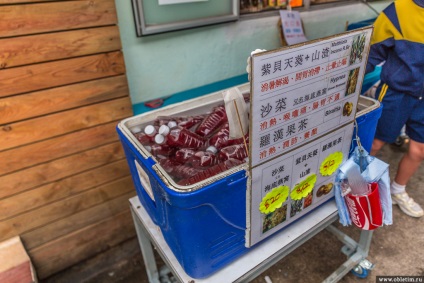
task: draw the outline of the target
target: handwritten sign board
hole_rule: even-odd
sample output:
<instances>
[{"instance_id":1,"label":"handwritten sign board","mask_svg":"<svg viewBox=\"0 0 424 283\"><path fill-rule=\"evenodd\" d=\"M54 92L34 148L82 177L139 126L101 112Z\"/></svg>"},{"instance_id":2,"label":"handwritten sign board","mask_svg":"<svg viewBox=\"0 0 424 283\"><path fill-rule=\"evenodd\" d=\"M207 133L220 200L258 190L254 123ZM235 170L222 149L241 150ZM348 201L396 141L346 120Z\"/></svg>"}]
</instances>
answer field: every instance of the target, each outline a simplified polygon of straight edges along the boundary
<instances>
[{"instance_id":1,"label":"handwritten sign board","mask_svg":"<svg viewBox=\"0 0 424 283\"><path fill-rule=\"evenodd\" d=\"M356 107L363 79L369 47L369 43L372 29L368 28L322 40L309 42L305 44L274 51L260 53L252 56L250 148L251 155L250 166L254 167L296 148L337 128L352 122L356 113Z\"/></svg>"},{"instance_id":2,"label":"handwritten sign board","mask_svg":"<svg viewBox=\"0 0 424 283\"><path fill-rule=\"evenodd\" d=\"M278 231L334 196L334 180L337 170L341 163L347 159L351 145L355 115L367 59L372 28L368 27L336 36L274 51L260 53L252 56L251 102L250 123L250 167L251 185L248 191L246 245L251 246Z\"/></svg>"},{"instance_id":3,"label":"handwritten sign board","mask_svg":"<svg viewBox=\"0 0 424 283\"><path fill-rule=\"evenodd\" d=\"M250 232L248 246L253 245L273 234L328 200L334 196L334 185L335 171L330 175L323 175L320 169L329 157L337 155L336 159L341 157L340 162L347 159L349 152L353 130L353 123L314 141L264 165L252 169L252 187L250 217ZM333 159L333 164L339 161ZM287 188L285 192L282 188Z\"/></svg>"},{"instance_id":4,"label":"handwritten sign board","mask_svg":"<svg viewBox=\"0 0 424 283\"><path fill-rule=\"evenodd\" d=\"M282 32L284 36L284 39L287 45L291 45L307 41L307 39L304 34L300 14L298 11L280 10L280 15L282 28Z\"/></svg>"}]
</instances>

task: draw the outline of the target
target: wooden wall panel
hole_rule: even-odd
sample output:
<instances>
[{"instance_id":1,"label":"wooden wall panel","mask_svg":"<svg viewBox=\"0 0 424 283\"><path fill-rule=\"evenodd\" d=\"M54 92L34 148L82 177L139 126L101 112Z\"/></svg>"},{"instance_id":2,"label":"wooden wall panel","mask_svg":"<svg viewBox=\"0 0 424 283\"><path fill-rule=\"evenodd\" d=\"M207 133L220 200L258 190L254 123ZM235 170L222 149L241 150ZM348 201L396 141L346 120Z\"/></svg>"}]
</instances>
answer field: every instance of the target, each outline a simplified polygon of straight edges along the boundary
<instances>
[{"instance_id":1,"label":"wooden wall panel","mask_svg":"<svg viewBox=\"0 0 424 283\"><path fill-rule=\"evenodd\" d=\"M53 241L43 246L37 248L31 251L32 258L37 267L37 271L41 277L57 272L65 266L71 266L73 263L92 256L100 252L107 250L109 246L115 245L135 235L135 231L132 222L131 216L129 210L124 212L81 230L68 235L62 238Z\"/></svg>"},{"instance_id":2,"label":"wooden wall panel","mask_svg":"<svg viewBox=\"0 0 424 283\"><path fill-rule=\"evenodd\" d=\"M0 0L0 161L0 241L16 235L21 236L41 279L119 244L134 236L134 231L129 212L128 199L136 194L124 154L115 129L119 121L132 115L132 106L129 96L116 16L114 0Z\"/></svg>"},{"instance_id":3,"label":"wooden wall panel","mask_svg":"<svg viewBox=\"0 0 424 283\"><path fill-rule=\"evenodd\" d=\"M101 166L105 166L110 163L124 158L123 150L119 142L115 142L110 144L109 144L76 154L44 163L11 173L0 177L0 184L2 184L2 188L0 191L0 198L8 197L17 193L43 185L64 178Z\"/></svg>"},{"instance_id":4,"label":"wooden wall panel","mask_svg":"<svg viewBox=\"0 0 424 283\"><path fill-rule=\"evenodd\" d=\"M0 241L18 235L62 218L70 216L80 211L101 203L109 201L117 197L133 190L131 177L128 176L99 187L65 199L44 206L15 216L6 220L0 221Z\"/></svg>"},{"instance_id":5,"label":"wooden wall panel","mask_svg":"<svg viewBox=\"0 0 424 283\"><path fill-rule=\"evenodd\" d=\"M67 217L50 223L30 231L24 232L21 236L27 249L31 250L36 247L49 242L55 239L85 227L102 221L118 213L129 209L128 199L136 195L135 191L131 191L108 202L104 202L86 209Z\"/></svg>"},{"instance_id":6,"label":"wooden wall panel","mask_svg":"<svg viewBox=\"0 0 424 283\"><path fill-rule=\"evenodd\" d=\"M30 3L49 2L58 1L56 0L0 0L0 5L5 4L15 4Z\"/></svg>"},{"instance_id":7,"label":"wooden wall panel","mask_svg":"<svg viewBox=\"0 0 424 283\"><path fill-rule=\"evenodd\" d=\"M48 3L44 3L13 5L0 6L0 36L5 37L57 31L68 30L99 26L111 25L116 24L117 20L115 6L113 0L89 0L87 1L61 1Z\"/></svg>"},{"instance_id":8,"label":"wooden wall panel","mask_svg":"<svg viewBox=\"0 0 424 283\"><path fill-rule=\"evenodd\" d=\"M121 160L116 162L75 175L42 186L35 189L29 190L12 196L6 201L0 203L0 221L39 207L46 205L55 201L60 200L93 188L97 186L106 184L117 179L129 176L126 166L126 160Z\"/></svg>"},{"instance_id":9,"label":"wooden wall panel","mask_svg":"<svg viewBox=\"0 0 424 283\"><path fill-rule=\"evenodd\" d=\"M5 125L0 132L0 139L2 139L0 146L0 150L8 149L61 135L106 123L122 119L129 116L132 110L131 105L126 97L92 105L41 117ZM37 131L31 131L31 129L37 129Z\"/></svg>"},{"instance_id":10,"label":"wooden wall panel","mask_svg":"<svg viewBox=\"0 0 424 283\"><path fill-rule=\"evenodd\" d=\"M94 28L52 33L0 39L0 68L13 67L29 64L62 59L118 50L121 48L119 36L119 31L117 26L108 26L106 27Z\"/></svg>"},{"instance_id":11,"label":"wooden wall panel","mask_svg":"<svg viewBox=\"0 0 424 283\"><path fill-rule=\"evenodd\" d=\"M17 95L0 99L0 124L5 124L20 120L26 119L73 108L84 106L104 101L128 96L128 87L126 77L123 75L111 77L54 88L42 91L34 92L22 95Z\"/></svg>"},{"instance_id":12,"label":"wooden wall panel","mask_svg":"<svg viewBox=\"0 0 424 283\"><path fill-rule=\"evenodd\" d=\"M74 132L54 138L29 144L23 147L18 147L10 150L0 151L0 171L5 174L29 167L30 167L55 159L94 148L117 141L118 137L115 130L116 123L114 120L113 122ZM83 142L74 142L76 141L85 141Z\"/></svg>"},{"instance_id":13,"label":"wooden wall panel","mask_svg":"<svg viewBox=\"0 0 424 283\"><path fill-rule=\"evenodd\" d=\"M3 97L16 94L40 90L58 86L86 81L123 74L125 70L122 52L112 52L70 59L37 64L7 69L3 69L0 78L0 97Z\"/></svg>"}]
</instances>

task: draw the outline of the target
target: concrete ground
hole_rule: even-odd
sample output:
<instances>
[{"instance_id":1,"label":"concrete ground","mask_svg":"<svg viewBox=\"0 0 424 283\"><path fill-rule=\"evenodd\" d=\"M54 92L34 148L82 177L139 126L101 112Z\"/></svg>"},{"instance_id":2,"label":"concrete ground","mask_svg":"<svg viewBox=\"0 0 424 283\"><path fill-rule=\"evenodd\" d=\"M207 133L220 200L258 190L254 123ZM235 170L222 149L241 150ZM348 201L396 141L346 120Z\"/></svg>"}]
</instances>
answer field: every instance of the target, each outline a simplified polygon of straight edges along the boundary
<instances>
[{"instance_id":1,"label":"concrete ground","mask_svg":"<svg viewBox=\"0 0 424 283\"><path fill-rule=\"evenodd\" d=\"M396 205L393 209L394 225L378 228L374 233L368 258L375 266L366 279L360 279L349 272L340 282L376 282L376 276L393 275L424 276L424 218L412 218L402 213ZM343 244L325 229L286 257L254 279L251 283L265 283L265 276L269 277L273 283L289 282L310 283L321 282L344 262L346 258L340 251ZM106 254L90 260L52 277L43 282L86 282L115 283L119 282L132 283L148 283L141 256L135 238L122 246L111 250ZM407 146L398 147L391 145L386 145L377 157L390 164L390 173L391 179L395 176L397 165L402 155L406 151ZM410 181L407 188L408 193L420 204L424 206L424 163ZM343 228L337 224L336 226L357 241L361 230L354 227ZM102 270L102 264L106 257L109 261L111 257L116 259L112 266L108 266L106 270ZM123 257L122 250L132 250L131 257ZM159 257L156 261L161 264Z\"/></svg>"}]
</instances>

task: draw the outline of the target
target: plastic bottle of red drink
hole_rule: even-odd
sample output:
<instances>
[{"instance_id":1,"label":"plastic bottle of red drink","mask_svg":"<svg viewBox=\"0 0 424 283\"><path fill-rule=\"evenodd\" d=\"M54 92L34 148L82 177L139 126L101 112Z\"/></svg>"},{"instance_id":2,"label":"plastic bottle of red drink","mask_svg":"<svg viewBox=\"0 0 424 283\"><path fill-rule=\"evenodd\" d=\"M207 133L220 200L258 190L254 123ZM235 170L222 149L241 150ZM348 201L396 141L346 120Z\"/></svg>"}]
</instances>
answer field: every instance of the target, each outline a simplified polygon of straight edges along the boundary
<instances>
[{"instance_id":1,"label":"plastic bottle of red drink","mask_svg":"<svg viewBox=\"0 0 424 283\"><path fill-rule=\"evenodd\" d=\"M159 127L151 125L147 125L144 129L144 133L148 136L154 138L155 136L158 132Z\"/></svg>"},{"instance_id":2,"label":"plastic bottle of red drink","mask_svg":"<svg viewBox=\"0 0 424 283\"><path fill-rule=\"evenodd\" d=\"M130 131L134 134L141 132L142 132L142 127L138 125L132 127L131 126Z\"/></svg>"},{"instance_id":3,"label":"plastic bottle of red drink","mask_svg":"<svg viewBox=\"0 0 424 283\"><path fill-rule=\"evenodd\" d=\"M209 167L215 165L220 162L219 161L218 156L216 155L218 150L213 146L209 146L205 151L198 151L189 159L188 163L190 163L192 167Z\"/></svg>"},{"instance_id":4,"label":"plastic bottle of red drink","mask_svg":"<svg viewBox=\"0 0 424 283\"><path fill-rule=\"evenodd\" d=\"M172 120L170 121L169 121L167 125L169 128L173 128L177 126L178 125L176 121Z\"/></svg>"},{"instance_id":5,"label":"plastic bottle of red drink","mask_svg":"<svg viewBox=\"0 0 424 283\"><path fill-rule=\"evenodd\" d=\"M149 145L153 143L154 141L154 137L158 128L150 125L147 125L143 131L141 126L136 126L131 128L130 130L141 144L144 145Z\"/></svg>"},{"instance_id":6,"label":"plastic bottle of red drink","mask_svg":"<svg viewBox=\"0 0 424 283\"><path fill-rule=\"evenodd\" d=\"M158 130L158 134L156 134L154 140L156 144L167 144L168 136L170 132L170 127L166 125L161 125ZM173 125L171 120L171 122L168 123L172 125Z\"/></svg>"},{"instance_id":7,"label":"plastic bottle of red drink","mask_svg":"<svg viewBox=\"0 0 424 283\"><path fill-rule=\"evenodd\" d=\"M166 125L161 125L163 126L160 126L158 130L158 134L163 135L161 136L167 137L170 132L170 127ZM174 125L171 123L170 121L171 125Z\"/></svg>"},{"instance_id":8,"label":"plastic bottle of red drink","mask_svg":"<svg viewBox=\"0 0 424 283\"><path fill-rule=\"evenodd\" d=\"M161 159L160 158L159 163L162 167L169 175L175 179L182 179L189 178L193 176L202 171L202 169L196 168L191 167L186 165L182 165L173 159Z\"/></svg>"},{"instance_id":9,"label":"plastic bottle of red drink","mask_svg":"<svg viewBox=\"0 0 424 283\"><path fill-rule=\"evenodd\" d=\"M154 124L157 126L167 125L171 128L173 127L168 124L171 122L175 122L176 124L177 125L188 129L195 125L204 119L204 115L200 115L196 116L186 116L178 117L162 116L158 116L155 121Z\"/></svg>"},{"instance_id":10,"label":"plastic bottle of red drink","mask_svg":"<svg viewBox=\"0 0 424 283\"><path fill-rule=\"evenodd\" d=\"M175 166L170 174L172 176L178 179L184 179L189 178L203 171L203 169L201 168L196 168L186 165L177 165L179 166Z\"/></svg>"},{"instance_id":11,"label":"plastic bottle of red drink","mask_svg":"<svg viewBox=\"0 0 424 283\"><path fill-rule=\"evenodd\" d=\"M230 139L229 139L227 144L229 145L244 144L244 142L245 140L248 145L249 141L249 134L247 133L244 138Z\"/></svg>"},{"instance_id":12,"label":"plastic bottle of red drink","mask_svg":"<svg viewBox=\"0 0 424 283\"><path fill-rule=\"evenodd\" d=\"M188 178L183 179L178 182L179 185L190 185L204 180L218 174L223 172L233 167L243 164L244 162L241 161L236 159L229 159L225 161L208 168L206 170L199 172L196 174Z\"/></svg>"},{"instance_id":13,"label":"plastic bottle of red drink","mask_svg":"<svg viewBox=\"0 0 424 283\"><path fill-rule=\"evenodd\" d=\"M154 122L154 125L159 127L163 125L167 125L170 121L175 121L175 118L174 117L166 116L160 116L156 117L156 118Z\"/></svg>"},{"instance_id":14,"label":"plastic bottle of red drink","mask_svg":"<svg viewBox=\"0 0 424 283\"><path fill-rule=\"evenodd\" d=\"M202 148L205 146L206 142L204 138L194 133L189 130L179 126L175 126L177 127L172 128L167 136L167 144L175 147L186 148L197 149Z\"/></svg>"},{"instance_id":15,"label":"plastic bottle of red drink","mask_svg":"<svg viewBox=\"0 0 424 283\"><path fill-rule=\"evenodd\" d=\"M204 119L204 115L201 115L197 116L190 116L182 118L177 120L178 126L184 127L184 128L188 129L192 127L200 122Z\"/></svg>"},{"instance_id":16,"label":"plastic bottle of red drink","mask_svg":"<svg viewBox=\"0 0 424 283\"><path fill-rule=\"evenodd\" d=\"M159 156L158 161L161 166L167 173L171 173L175 167L180 166L178 165L182 165L174 159L166 157L160 157Z\"/></svg>"},{"instance_id":17,"label":"plastic bottle of red drink","mask_svg":"<svg viewBox=\"0 0 424 283\"><path fill-rule=\"evenodd\" d=\"M151 137L147 135L143 132L137 132L139 133L135 133L134 135L137 139L142 145L149 145L153 143L154 143L154 137Z\"/></svg>"},{"instance_id":18,"label":"plastic bottle of red drink","mask_svg":"<svg viewBox=\"0 0 424 283\"><path fill-rule=\"evenodd\" d=\"M196 152L195 150L186 148L184 148L177 150L175 153L175 160L183 164L187 162Z\"/></svg>"},{"instance_id":19,"label":"plastic bottle of red drink","mask_svg":"<svg viewBox=\"0 0 424 283\"><path fill-rule=\"evenodd\" d=\"M215 133L209 140L209 145L216 147L218 149L220 149L227 146L237 144L241 144L245 143L243 138L231 139L229 137L229 125L230 124L226 123L220 128L220 130ZM245 135L246 142L248 142L248 134Z\"/></svg>"},{"instance_id":20,"label":"plastic bottle of red drink","mask_svg":"<svg viewBox=\"0 0 424 283\"><path fill-rule=\"evenodd\" d=\"M236 159L242 161L247 157L247 153L244 144L234 144L236 145L232 145L222 148L219 153L219 159L221 160Z\"/></svg>"},{"instance_id":21,"label":"plastic bottle of red drink","mask_svg":"<svg viewBox=\"0 0 424 283\"><path fill-rule=\"evenodd\" d=\"M154 156L162 156L167 157L172 156L175 152L175 148L172 147L166 144L152 144L144 147Z\"/></svg>"},{"instance_id":22,"label":"plastic bottle of red drink","mask_svg":"<svg viewBox=\"0 0 424 283\"><path fill-rule=\"evenodd\" d=\"M199 135L202 136L206 136L212 133L217 129L224 123L228 121L227 115L226 112L225 107L224 105L221 105L214 107L211 113L203 119L203 120L197 128L195 132Z\"/></svg>"},{"instance_id":23,"label":"plastic bottle of red drink","mask_svg":"<svg viewBox=\"0 0 424 283\"><path fill-rule=\"evenodd\" d=\"M229 135L229 125L228 123L224 123L222 127L209 139L209 145L213 146L218 149L220 149L228 145Z\"/></svg>"}]
</instances>

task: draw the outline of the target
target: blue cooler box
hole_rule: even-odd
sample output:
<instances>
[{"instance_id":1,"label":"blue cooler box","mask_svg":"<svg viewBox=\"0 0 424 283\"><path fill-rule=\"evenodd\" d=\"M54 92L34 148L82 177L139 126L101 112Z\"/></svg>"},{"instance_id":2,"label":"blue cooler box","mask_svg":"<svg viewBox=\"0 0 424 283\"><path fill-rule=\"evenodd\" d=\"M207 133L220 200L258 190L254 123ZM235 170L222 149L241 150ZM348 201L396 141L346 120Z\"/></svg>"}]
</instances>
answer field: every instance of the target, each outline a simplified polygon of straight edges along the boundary
<instances>
[{"instance_id":1,"label":"blue cooler box","mask_svg":"<svg viewBox=\"0 0 424 283\"><path fill-rule=\"evenodd\" d=\"M357 140L356 133L361 144L368 153L371 151L372 144L376 130L377 124L382 112L383 105L377 100L364 96L360 96L358 103L357 108L356 118L357 128L355 127L352 144L351 153L357 145Z\"/></svg>"},{"instance_id":2,"label":"blue cooler box","mask_svg":"<svg viewBox=\"0 0 424 283\"><path fill-rule=\"evenodd\" d=\"M158 116L185 115L194 115L208 112L216 105L222 103L222 92L218 92L125 119L117 125L117 131L124 149L138 196L142 204L155 224L159 226L166 241L180 264L188 275L194 278L203 278L210 275L250 250L245 246L246 212L247 164L238 166L192 186L180 186L176 184L132 134L130 129L136 126L146 126ZM360 138L363 142L371 136L372 132L365 129L375 129L376 120L372 109L378 109L379 102L366 97L361 97L361 101L365 99L366 103L360 103L358 107L366 107L359 110L360 116L364 116L359 124L359 136L364 132L366 138ZM250 86L246 84L238 87L243 94L249 92Z\"/></svg>"}]
</instances>

